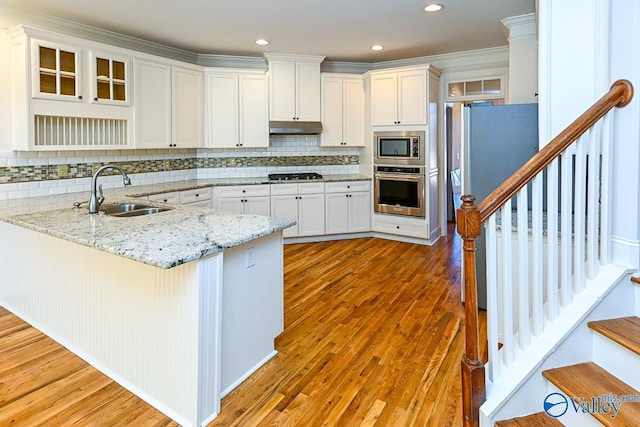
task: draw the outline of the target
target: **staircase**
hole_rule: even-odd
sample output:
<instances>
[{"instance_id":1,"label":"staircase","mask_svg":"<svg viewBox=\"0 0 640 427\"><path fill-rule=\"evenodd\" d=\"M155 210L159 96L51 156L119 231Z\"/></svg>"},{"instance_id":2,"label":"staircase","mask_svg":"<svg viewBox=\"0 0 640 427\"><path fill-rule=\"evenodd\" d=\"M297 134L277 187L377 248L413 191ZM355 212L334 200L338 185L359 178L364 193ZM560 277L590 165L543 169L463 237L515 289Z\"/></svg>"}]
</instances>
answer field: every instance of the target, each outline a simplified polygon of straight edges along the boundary
<instances>
[{"instance_id":1,"label":"staircase","mask_svg":"<svg viewBox=\"0 0 640 427\"><path fill-rule=\"evenodd\" d=\"M623 427L640 426L640 327L640 318L636 316L629 316L588 322L588 326L593 332L593 361L545 370L541 373L548 381L548 393L546 409L551 416L542 412L498 422L494 426L501 427L534 426L618 426ZM621 396L627 396L629 401L620 402Z\"/></svg>"},{"instance_id":2,"label":"staircase","mask_svg":"<svg viewBox=\"0 0 640 427\"><path fill-rule=\"evenodd\" d=\"M629 281L630 273L612 262L612 154L614 140L612 134L613 109L626 106L634 94L629 81L619 80L612 85L610 90L493 192L477 205L473 196L465 195L457 212L457 228L462 240L463 280L465 299L465 354L462 361L463 422L465 427L561 425L576 426L603 425L640 426L640 402L625 402L615 414L597 414L612 407L603 404L602 396L640 395L640 356L637 351L640 341L640 293ZM487 334L488 362L481 361L478 325L475 252L476 240L483 233L486 237ZM547 413L520 417L546 408ZM595 410L587 405L597 403Z\"/></svg>"}]
</instances>

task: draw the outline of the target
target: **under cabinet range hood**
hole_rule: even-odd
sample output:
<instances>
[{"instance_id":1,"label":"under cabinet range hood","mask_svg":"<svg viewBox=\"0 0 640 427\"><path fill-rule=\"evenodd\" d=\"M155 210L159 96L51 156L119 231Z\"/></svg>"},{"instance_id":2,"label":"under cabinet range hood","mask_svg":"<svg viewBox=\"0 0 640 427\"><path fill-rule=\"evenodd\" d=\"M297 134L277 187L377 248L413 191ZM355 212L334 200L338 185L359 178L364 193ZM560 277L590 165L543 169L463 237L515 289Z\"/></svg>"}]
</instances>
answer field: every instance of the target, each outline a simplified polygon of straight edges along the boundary
<instances>
[{"instance_id":1,"label":"under cabinet range hood","mask_svg":"<svg viewBox=\"0 0 640 427\"><path fill-rule=\"evenodd\" d=\"M322 132L322 124L318 121L269 121L269 132L276 135L280 134L284 135L291 134L318 134Z\"/></svg>"}]
</instances>

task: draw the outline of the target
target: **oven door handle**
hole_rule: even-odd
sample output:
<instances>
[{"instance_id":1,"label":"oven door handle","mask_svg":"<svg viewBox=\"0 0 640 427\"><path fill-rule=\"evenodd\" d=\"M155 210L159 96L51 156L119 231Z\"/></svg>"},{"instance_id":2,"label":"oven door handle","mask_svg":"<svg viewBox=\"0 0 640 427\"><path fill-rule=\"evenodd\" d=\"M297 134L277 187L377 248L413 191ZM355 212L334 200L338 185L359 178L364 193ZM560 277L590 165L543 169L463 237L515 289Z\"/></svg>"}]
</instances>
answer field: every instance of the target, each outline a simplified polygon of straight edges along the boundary
<instances>
[{"instance_id":1,"label":"oven door handle","mask_svg":"<svg viewBox=\"0 0 640 427\"><path fill-rule=\"evenodd\" d=\"M412 181L416 182L419 181L424 180L424 176L422 175L407 175L389 174L375 173L374 176L378 179L385 179L405 181Z\"/></svg>"}]
</instances>

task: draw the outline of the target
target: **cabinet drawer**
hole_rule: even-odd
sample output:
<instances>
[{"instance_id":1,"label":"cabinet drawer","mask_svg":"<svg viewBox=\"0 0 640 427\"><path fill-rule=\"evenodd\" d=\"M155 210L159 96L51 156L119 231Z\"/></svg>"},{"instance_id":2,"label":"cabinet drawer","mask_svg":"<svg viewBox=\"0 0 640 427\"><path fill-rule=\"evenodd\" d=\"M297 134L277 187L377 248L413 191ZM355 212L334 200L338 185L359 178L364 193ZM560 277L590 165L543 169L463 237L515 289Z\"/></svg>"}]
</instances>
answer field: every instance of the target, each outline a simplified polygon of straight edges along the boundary
<instances>
[{"instance_id":1,"label":"cabinet drawer","mask_svg":"<svg viewBox=\"0 0 640 427\"><path fill-rule=\"evenodd\" d=\"M298 195L298 184L271 184L271 195Z\"/></svg>"},{"instance_id":2,"label":"cabinet drawer","mask_svg":"<svg viewBox=\"0 0 640 427\"><path fill-rule=\"evenodd\" d=\"M270 185L266 184L262 184L258 185L227 186L218 187L218 197L222 198L243 197L266 196L270 196Z\"/></svg>"},{"instance_id":3,"label":"cabinet drawer","mask_svg":"<svg viewBox=\"0 0 640 427\"><path fill-rule=\"evenodd\" d=\"M325 191L325 184L322 182L318 183L310 183L298 184L298 194L317 194L324 193Z\"/></svg>"},{"instance_id":4,"label":"cabinet drawer","mask_svg":"<svg viewBox=\"0 0 640 427\"><path fill-rule=\"evenodd\" d=\"M181 191L180 194L180 204L189 204L201 201L211 200L212 192L211 187L207 187L203 188Z\"/></svg>"},{"instance_id":5,"label":"cabinet drawer","mask_svg":"<svg viewBox=\"0 0 640 427\"><path fill-rule=\"evenodd\" d=\"M180 203L180 197L179 192L175 191L177 192L164 193L160 193L147 196L149 200L156 201L171 203Z\"/></svg>"},{"instance_id":6,"label":"cabinet drawer","mask_svg":"<svg viewBox=\"0 0 640 427\"><path fill-rule=\"evenodd\" d=\"M373 219L373 231L412 237L425 238L429 238L428 227L428 223L424 220L417 220L400 217L386 216L381 216L375 215Z\"/></svg>"},{"instance_id":7,"label":"cabinet drawer","mask_svg":"<svg viewBox=\"0 0 640 427\"><path fill-rule=\"evenodd\" d=\"M329 182L325 184L325 189L326 193L340 193L357 192L361 192L370 191L370 181L347 181L343 182Z\"/></svg>"}]
</instances>

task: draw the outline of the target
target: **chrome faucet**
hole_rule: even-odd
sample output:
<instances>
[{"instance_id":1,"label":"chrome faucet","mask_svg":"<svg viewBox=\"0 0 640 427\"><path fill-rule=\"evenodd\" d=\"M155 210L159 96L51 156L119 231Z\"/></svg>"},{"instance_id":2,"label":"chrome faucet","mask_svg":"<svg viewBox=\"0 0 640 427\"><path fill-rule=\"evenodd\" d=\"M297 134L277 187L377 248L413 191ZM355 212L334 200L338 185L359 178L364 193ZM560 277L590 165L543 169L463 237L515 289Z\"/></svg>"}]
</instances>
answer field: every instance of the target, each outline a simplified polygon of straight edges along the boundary
<instances>
[{"instance_id":1,"label":"chrome faucet","mask_svg":"<svg viewBox=\"0 0 640 427\"><path fill-rule=\"evenodd\" d=\"M107 169L116 169L122 174L123 178L123 182L125 186L131 185L131 181L124 170L118 166L110 164L108 164L99 168L93 175L91 185L91 192L89 204L89 213L92 214L98 213L99 208L105 199L103 194L102 185L97 186L97 179L101 172ZM97 190L99 191L100 195L97 195Z\"/></svg>"}]
</instances>

